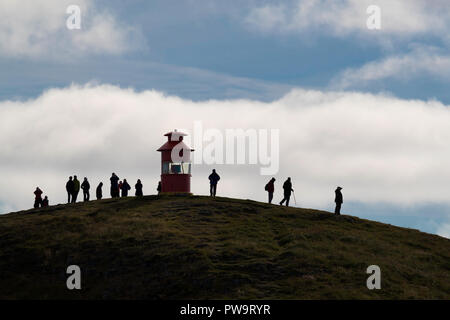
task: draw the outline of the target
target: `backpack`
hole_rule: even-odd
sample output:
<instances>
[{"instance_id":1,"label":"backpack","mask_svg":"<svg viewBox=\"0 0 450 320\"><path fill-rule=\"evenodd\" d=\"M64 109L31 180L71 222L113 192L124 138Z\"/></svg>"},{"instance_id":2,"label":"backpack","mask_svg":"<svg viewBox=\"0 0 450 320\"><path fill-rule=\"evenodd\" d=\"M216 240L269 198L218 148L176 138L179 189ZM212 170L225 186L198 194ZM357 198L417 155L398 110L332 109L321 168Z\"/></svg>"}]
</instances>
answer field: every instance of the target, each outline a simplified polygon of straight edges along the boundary
<instances>
[{"instance_id":1,"label":"backpack","mask_svg":"<svg viewBox=\"0 0 450 320\"><path fill-rule=\"evenodd\" d=\"M265 186L265 191L268 191L269 187L268 188L269 183L268 182Z\"/></svg>"}]
</instances>

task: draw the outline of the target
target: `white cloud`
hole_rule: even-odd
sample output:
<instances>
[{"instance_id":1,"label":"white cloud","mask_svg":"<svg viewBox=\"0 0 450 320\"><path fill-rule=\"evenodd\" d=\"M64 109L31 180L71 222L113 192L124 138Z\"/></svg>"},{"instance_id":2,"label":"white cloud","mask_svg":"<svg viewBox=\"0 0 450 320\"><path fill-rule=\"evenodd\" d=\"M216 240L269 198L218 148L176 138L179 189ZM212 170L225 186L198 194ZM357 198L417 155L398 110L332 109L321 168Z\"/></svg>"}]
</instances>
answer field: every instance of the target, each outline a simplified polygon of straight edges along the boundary
<instances>
[{"instance_id":1,"label":"white cloud","mask_svg":"<svg viewBox=\"0 0 450 320\"><path fill-rule=\"evenodd\" d=\"M345 0L341 1L329 0L295 0L288 4L266 5L251 9L245 20L247 24L262 31L271 31L285 33L307 32L313 30L319 30L324 33L342 36L354 33L366 34L373 31L368 30L366 24L368 16L366 9L371 5L378 5L381 9L382 33L398 36L413 35L427 33L431 33L442 37L446 37L450 19L450 8L447 1L441 0L432 1L422 0L401 0L397 1L387 0Z\"/></svg>"},{"instance_id":2,"label":"white cloud","mask_svg":"<svg viewBox=\"0 0 450 320\"><path fill-rule=\"evenodd\" d=\"M442 54L435 48L419 47L409 53L389 56L377 61L373 61L366 64L359 68L352 68L345 70L332 80L332 85L340 89L367 85L372 82L386 79L407 80L409 81L414 78L428 76L446 79L450 79L450 55Z\"/></svg>"},{"instance_id":3,"label":"white cloud","mask_svg":"<svg viewBox=\"0 0 450 320\"><path fill-rule=\"evenodd\" d=\"M304 207L332 207L334 186L343 184L346 201L360 201L366 203L384 202L399 205L410 205L426 203L449 203L448 191L450 152L448 145L450 138L450 108L438 102L410 101L378 95L343 92L329 92L294 90L279 100L269 103L247 100L234 100L194 102L152 91L137 92L108 85L73 86L68 88L49 90L39 97L25 102L0 101L0 165L2 172L0 202L9 208L20 209L29 208L33 201L32 193L37 184L42 187L52 203L65 202L64 184L69 175L88 176L94 186L102 179L105 183L113 170L133 183L138 178L143 179L146 193L154 193L160 170L159 155L156 150L164 141L163 133L174 128L192 129L195 120L202 120L204 128L216 128L222 130L229 128L279 128L281 137L280 152L280 171L277 177L276 198L281 197L281 185L286 176L292 176L298 202ZM226 166L216 166L222 177L219 187L219 194L233 197L265 200L266 196L263 187L269 177L259 176L259 166ZM208 191L207 174L213 166L195 166L193 173L193 193L205 195Z\"/></svg>"},{"instance_id":4,"label":"white cloud","mask_svg":"<svg viewBox=\"0 0 450 320\"><path fill-rule=\"evenodd\" d=\"M139 37L139 33L132 28L121 24L107 11L98 10L95 5L95 0L77 0L75 4L81 8L81 30L69 30L66 26L66 21L69 16L66 12L68 6L75 2L69 0L32 0L28 1L2 0L0 4L0 55L16 57L48 57L62 59L72 58L81 54L96 53L119 54L130 49L134 44L130 39Z\"/></svg>"}]
</instances>

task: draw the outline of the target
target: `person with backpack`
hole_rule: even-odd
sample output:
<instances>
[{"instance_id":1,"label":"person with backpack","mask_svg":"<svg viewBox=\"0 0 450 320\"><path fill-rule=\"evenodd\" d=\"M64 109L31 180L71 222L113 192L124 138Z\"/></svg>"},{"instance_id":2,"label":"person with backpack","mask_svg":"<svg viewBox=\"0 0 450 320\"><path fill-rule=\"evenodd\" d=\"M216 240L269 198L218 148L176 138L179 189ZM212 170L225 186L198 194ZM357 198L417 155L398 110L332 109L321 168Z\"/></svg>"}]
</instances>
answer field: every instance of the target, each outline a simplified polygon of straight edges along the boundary
<instances>
[{"instance_id":1,"label":"person with backpack","mask_svg":"<svg viewBox=\"0 0 450 320\"><path fill-rule=\"evenodd\" d=\"M265 185L265 189L268 193L268 203L271 204L272 202L274 190L274 183L276 180L277 179L273 178Z\"/></svg>"},{"instance_id":2,"label":"person with backpack","mask_svg":"<svg viewBox=\"0 0 450 320\"><path fill-rule=\"evenodd\" d=\"M72 203L76 203L78 194L80 190L80 184L79 180L78 180L76 175L75 175L73 180L74 184L74 187L72 197Z\"/></svg>"},{"instance_id":3,"label":"person with backpack","mask_svg":"<svg viewBox=\"0 0 450 320\"><path fill-rule=\"evenodd\" d=\"M122 193L122 197L126 197L128 196L128 192L131 188L132 187L128 184L126 179L124 179L122 184L121 187Z\"/></svg>"},{"instance_id":4,"label":"person with backpack","mask_svg":"<svg viewBox=\"0 0 450 320\"><path fill-rule=\"evenodd\" d=\"M39 208L42 204L42 190L38 187L37 187L34 193L35 197L34 208Z\"/></svg>"},{"instance_id":5,"label":"person with backpack","mask_svg":"<svg viewBox=\"0 0 450 320\"><path fill-rule=\"evenodd\" d=\"M143 186L140 179L138 179L136 184L135 185L135 191L136 189L135 194L137 196L143 196Z\"/></svg>"},{"instance_id":6,"label":"person with backpack","mask_svg":"<svg viewBox=\"0 0 450 320\"><path fill-rule=\"evenodd\" d=\"M336 205L335 210L335 215L340 215L341 206L343 202L343 196L341 192L342 188L338 186L336 190L335 191L335 201Z\"/></svg>"},{"instance_id":7,"label":"person with backpack","mask_svg":"<svg viewBox=\"0 0 450 320\"><path fill-rule=\"evenodd\" d=\"M81 184L81 188L83 191L83 201L85 202L89 201L90 197L90 192L89 194L90 186L90 185L87 178L85 176L83 183Z\"/></svg>"},{"instance_id":8,"label":"person with backpack","mask_svg":"<svg viewBox=\"0 0 450 320\"><path fill-rule=\"evenodd\" d=\"M289 206L289 202L291 194L294 190L292 188L292 184L291 179L289 176L288 179L284 182L283 187L284 193L284 197L280 204L281 206L286 200L286 206Z\"/></svg>"},{"instance_id":9,"label":"person with backpack","mask_svg":"<svg viewBox=\"0 0 450 320\"><path fill-rule=\"evenodd\" d=\"M210 182L210 196L216 197L217 184L220 179L220 176L217 174L215 169L213 169L211 174L210 174L208 178Z\"/></svg>"},{"instance_id":10,"label":"person with backpack","mask_svg":"<svg viewBox=\"0 0 450 320\"><path fill-rule=\"evenodd\" d=\"M104 183L100 182L96 189L96 196L97 200L101 200L102 198L102 190L103 184Z\"/></svg>"},{"instance_id":11,"label":"person with backpack","mask_svg":"<svg viewBox=\"0 0 450 320\"><path fill-rule=\"evenodd\" d=\"M70 176L69 179L66 184L66 189L68 197L68 203L71 203L71 199L74 192L74 183L72 179L72 176Z\"/></svg>"}]
</instances>

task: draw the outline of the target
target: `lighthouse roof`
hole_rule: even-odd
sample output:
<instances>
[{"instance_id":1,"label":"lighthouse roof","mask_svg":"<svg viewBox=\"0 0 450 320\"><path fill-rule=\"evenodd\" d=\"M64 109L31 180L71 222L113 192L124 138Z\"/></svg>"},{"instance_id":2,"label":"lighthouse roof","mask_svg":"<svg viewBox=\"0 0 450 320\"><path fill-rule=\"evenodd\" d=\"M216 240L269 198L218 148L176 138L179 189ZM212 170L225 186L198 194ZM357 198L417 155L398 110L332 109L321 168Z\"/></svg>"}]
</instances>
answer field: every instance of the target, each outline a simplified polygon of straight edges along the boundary
<instances>
[{"instance_id":1,"label":"lighthouse roof","mask_svg":"<svg viewBox=\"0 0 450 320\"><path fill-rule=\"evenodd\" d=\"M178 147L183 147L183 149L189 149L192 151L194 151L194 149L189 148L184 142L180 141L167 141L165 144L160 147L157 151L164 151L171 150L176 146L179 144L183 144L180 146Z\"/></svg>"},{"instance_id":2,"label":"lighthouse roof","mask_svg":"<svg viewBox=\"0 0 450 320\"><path fill-rule=\"evenodd\" d=\"M182 142L184 136L187 136L187 134L180 132L175 129L174 131L169 132L163 135L168 137L168 141L156 151L164 151L171 150L177 145L181 143L184 150L185 149L189 149L194 152L194 149L190 149L187 145Z\"/></svg>"},{"instance_id":3,"label":"lighthouse roof","mask_svg":"<svg viewBox=\"0 0 450 320\"><path fill-rule=\"evenodd\" d=\"M164 136L168 136L170 137L171 135L186 136L187 136L187 134L182 132L176 130L176 129L173 131L169 132L165 134L164 135Z\"/></svg>"}]
</instances>

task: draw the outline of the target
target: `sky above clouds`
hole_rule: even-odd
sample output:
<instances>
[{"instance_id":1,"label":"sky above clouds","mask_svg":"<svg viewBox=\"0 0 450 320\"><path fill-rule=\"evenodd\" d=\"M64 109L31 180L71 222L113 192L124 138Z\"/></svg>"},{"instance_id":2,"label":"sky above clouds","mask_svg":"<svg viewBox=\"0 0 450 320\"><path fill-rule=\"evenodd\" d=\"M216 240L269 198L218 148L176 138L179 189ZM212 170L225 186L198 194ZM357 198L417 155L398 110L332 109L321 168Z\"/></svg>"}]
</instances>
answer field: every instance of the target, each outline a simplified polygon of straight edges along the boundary
<instances>
[{"instance_id":1,"label":"sky above clouds","mask_svg":"<svg viewBox=\"0 0 450 320\"><path fill-rule=\"evenodd\" d=\"M142 177L148 193L152 193L158 178L159 164L156 149L163 141L162 133L177 127L192 130L194 120L201 120L205 128L280 129L280 171L277 176L279 188L285 176L292 175L301 205L331 210L333 191L337 184L344 185L345 211L354 215L450 236L450 205L447 194L450 175L449 123L450 25L450 7L446 1L404 0L395 1L327 0L248 1L188 0L120 1L114 0L2 0L0 4L0 163L4 182L0 182L0 213L30 207L30 194L37 183L45 187L53 203L64 201L63 186L68 175L79 172L79 176L89 176L93 182L108 177L112 171L122 172L132 180ZM268 177L261 176L257 167L218 165L218 169L226 176L219 187L226 196L266 200L262 186ZM66 29L67 7L73 3L81 8L81 30ZM366 25L368 5L377 4L381 10L381 30L369 30ZM206 193L204 178L213 166L202 165L195 168L194 193Z\"/></svg>"}]
</instances>

